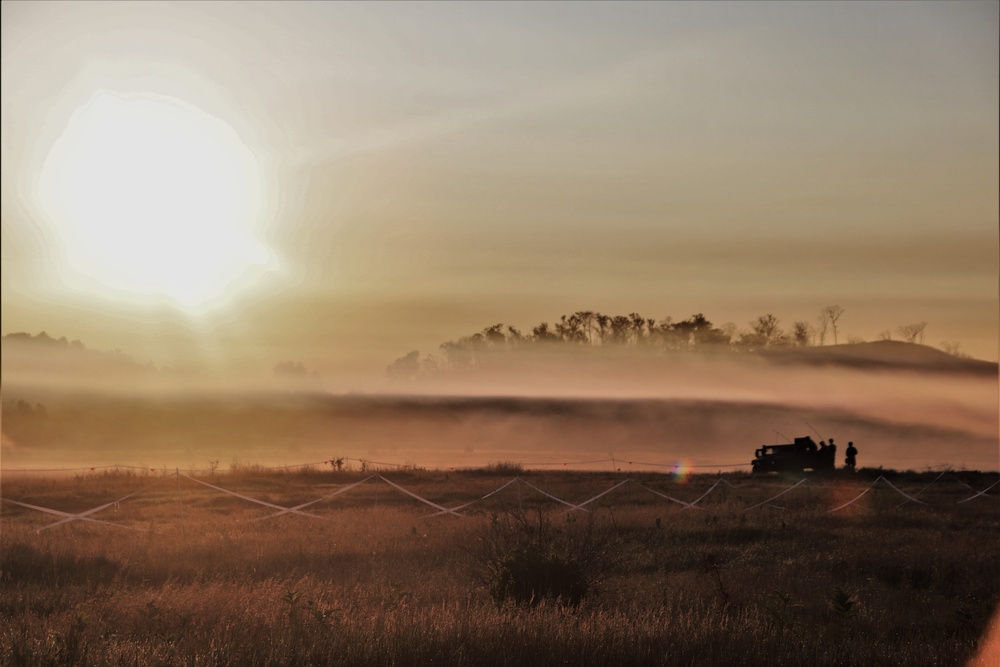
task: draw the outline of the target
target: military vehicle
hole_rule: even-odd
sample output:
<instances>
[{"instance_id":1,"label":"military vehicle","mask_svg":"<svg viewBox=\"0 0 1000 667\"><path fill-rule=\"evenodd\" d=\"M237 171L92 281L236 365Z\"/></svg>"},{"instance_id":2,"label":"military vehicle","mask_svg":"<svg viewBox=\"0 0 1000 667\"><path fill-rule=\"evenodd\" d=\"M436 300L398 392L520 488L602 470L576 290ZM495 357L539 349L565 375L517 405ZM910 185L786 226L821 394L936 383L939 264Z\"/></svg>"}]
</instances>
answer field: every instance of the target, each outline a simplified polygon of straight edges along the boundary
<instances>
[{"instance_id":1,"label":"military vehicle","mask_svg":"<svg viewBox=\"0 0 1000 667\"><path fill-rule=\"evenodd\" d=\"M755 459L751 462L753 474L818 471L831 471L835 467L836 445L828 445L824 442L818 445L808 436L794 438L794 443L777 445L766 445L756 450Z\"/></svg>"}]
</instances>

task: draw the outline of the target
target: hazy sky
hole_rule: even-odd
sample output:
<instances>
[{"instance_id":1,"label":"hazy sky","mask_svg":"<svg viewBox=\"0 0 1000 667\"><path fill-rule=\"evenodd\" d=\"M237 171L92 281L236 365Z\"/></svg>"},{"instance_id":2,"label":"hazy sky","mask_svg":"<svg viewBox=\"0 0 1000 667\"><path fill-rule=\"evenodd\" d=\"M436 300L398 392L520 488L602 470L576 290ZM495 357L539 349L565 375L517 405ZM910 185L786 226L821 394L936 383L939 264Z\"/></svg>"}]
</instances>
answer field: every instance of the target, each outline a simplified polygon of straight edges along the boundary
<instances>
[{"instance_id":1,"label":"hazy sky","mask_svg":"<svg viewBox=\"0 0 1000 667\"><path fill-rule=\"evenodd\" d=\"M842 305L841 335L874 340L881 331L926 320L926 344L960 340L963 352L995 361L1000 320L998 214L998 3L357 3L2 3L2 333L43 330L166 364L193 358L254 366L295 358L328 377L377 378L392 359L501 322L524 328L582 309L682 319L696 312L744 327L759 314L774 313L788 329L795 320L814 321L823 305Z\"/></svg>"}]
</instances>

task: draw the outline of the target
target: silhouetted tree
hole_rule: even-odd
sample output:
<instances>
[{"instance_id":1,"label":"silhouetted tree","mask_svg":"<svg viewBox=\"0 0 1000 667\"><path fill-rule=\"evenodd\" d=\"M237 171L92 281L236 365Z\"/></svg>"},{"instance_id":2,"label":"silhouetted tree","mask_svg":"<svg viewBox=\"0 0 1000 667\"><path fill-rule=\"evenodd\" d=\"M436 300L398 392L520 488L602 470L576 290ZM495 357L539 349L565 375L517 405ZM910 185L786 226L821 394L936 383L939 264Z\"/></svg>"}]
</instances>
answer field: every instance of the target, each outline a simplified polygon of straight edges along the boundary
<instances>
[{"instance_id":1,"label":"silhouetted tree","mask_svg":"<svg viewBox=\"0 0 1000 667\"><path fill-rule=\"evenodd\" d=\"M785 337L779 326L779 321L772 313L758 317L755 321L750 322L751 330L741 335L739 345L743 349L750 351L762 349L785 343Z\"/></svg>"},{"instance_id":2,"label":"silhouetted tree","mask_svg":"<svg viewBox=\"0 0 1000 667\"><path fill-rule=\"evenodd\" d=\"M778 343L783 335L779 325L779 320L772 314L768 314L758 317L757 321L751 324L755 334L759 336L765 347L769 347Z\"/></svg>"},{"instance_id":3,"label":"silhouetted tree","mask_svg":"<svg viewBox=\"0 0 1000 667\"><path fill-rule=\"evenodd\" d=\"M515 346L524 340L525 340L525 336L518 329L513 326L508 326L508 337L507 335L508 344Z\"/></svg>"},{"instance_id":4,"label":"silhouetted tree","mask_svg":"<svg viewBox=\"0 0 1000 667\"><path fill-rule=\"evenodd\" d=\"M960 342L956 341L945 341L941 343L942 349L947 353L953 356L960 357L966 356L960 352Z\"/></svg>"},{"instance_id":5,"label":"silhouetted tree","mask_svg":"<svg viewBox=\"0 0 1000 667\"><path fill-rule=\"evenodd\" d=\"M551 342L559 340L559 335L551 331L547 322L543 322L532 329L533 339L537 342Z\"/></svg>"},{"instance_id":6,"label":"silhouetted tree","mask_svg":"<svg viewBox=\"0 0 1000 667\"><path fill-rule=\"evenodd\" d=\"M674 323L670 317L665 318L657 325L649 324L649 332L665 349L682 350L708 346L726 346L731 343L734 326L728 331L714 326L702 313L698 313L685 320Z\"/></svg>"},{"instance_id":7,"label":"silhouetted tree","mask_svg":"<svg viewBox=\"0 0 1000 667\"><path fill-rule=\"evenodd\" d=\"M645 338L646 328L646 319L638 313L633 312L628 315L631 326L631 338L633 343L637 344Z\"/></svg>"},{"instance_id":8,"label":"silhouetted tree","mask_svg":"<svg viewBox=\"0 0 1000 667\"><path fill-rule=\"evenodd\" d=\"M704 328L711 325L703 314L699 313L686 320L674 323L672 328L682 348L691 348L697 344L698 333Z\"/></svg>"},{"instance_id":9,"label":"silhouetted tree","mask_svg":"<svg viewBox=\"0 0 1000 667\"><path fill-rule=\"evenodd\" d=\"M594 317L598 327L599 334L602 344L607 341L607 332L610 326L611 317L597 312Z\"/></svg>"},{"instance_id":10,"label":"silhouetted tree","mask_svg":"<svg viewBox=\"0 0 1000 667\"><path fill-rule=\"evenodd\" d=\"M386 370L387 377L391 379L412 381L420 375L420 368L419 353L416 349L406 355L395 360Z\"/></svg>"},{"instance_id":11,"label":"silhouetted tree","mask_svg":"<svg viewBox=\"0 0 1000 667\"><path fill-rule=\"evenodd\" d=\"M834 345L838 344L838 322L840 318L844 313L844 309L838 305L832 305L824 308L821 313L821 323L824 322L822 318L824 313L825 315L825 322L828 323L832 331L834 338Z\"/></svg>"},{"instance_id":12,"label":"silhouetted tree","mask_svg":"<svg viewBox=\"0 0 1000 667\"><path fill-rule=\"evenodd\" d=\"M556 324L556 332L559 338L565 342L578 343L586 343L587 339L582 320L576 313L568 317L565 315L561 316L560 322Z\"/></svg>"},{"instance_id":13,"label":"silhouetted tree","mask_svg":"<svg viewBox=\"0 0 1000 667\"><path fill-rule=\"evenodd\" d=\"M802 321L794 322L792 335L795 345L802 347L807 347L810 343L812 333L810 325L806 322Z\"/></svg>"},{"instance_id":14,"label":"silhouetted tree","mask_svg":"<svg viewBox=\"0 0 1000 667\"><path fill-rule=\"evenodd\" d=\"M611 318L610 323L610 342L617 344L624 344L628 342L631 331L632 323L629 317L621 315L616 315Z\"/></svg>"},{"instance_id":15,"label":"silhouetted tree","mask_svg":"<svg viewBox=\"0 0 1000 667\"><path fill-rule=\"evenodd\" d=\"M821 346L825 345L826 338L829 327L829 315L825 308L821 310L817 319L818 323L817 333L818 343Z\"/></svg>"},{"instance_id":16,"label":"silhouetted tree","mask_svg":"<svg viewBox=\"0 0 1000 667\"><path fill-rule=\"evenodd\" d=\"M694 333L694 339L697 346L718 346L729 345L731 341L731 334L722 329L716 327L700 313L696 317L700 322L698 327Z\"/></svg>"},{"instance_id":17,"label":"silhouetted tree","mask_svg":"<svg viewBox=\"0 0 1000 667\"><path fill-rule=\"evenodd\" d=\"M593 311L579 311L573 314L580 323L583 332L586 338L586 342L590 344L594 344L595 314Z\"/></svg>"},{"instance_id":18,"label":"silhouetted tree","mask_svg":"<svg viewBox=\"0 0 1000 667\"><path fill-rule=\"evenodd\" d=\"M905 341L910 343L914 343L918 342L922 344L924 339L924 332L927 322L921 322L900 326L896 330Z\"/></svg>"},{"instance_id":19,"label":"silhouetted tree","mask_svg":"<svg viewBox=\"0 0 1000 667\"><path fill-rule=\"evenodd\" d=\"M456 341L449 341L442 343L439 347L443 354L447 367L451 370L461 371L470 369L475 366L476 358L474 347L473 337L464 337Z\"/></svg>"},{"instance_id":20,"label":"silhouetted tree","mask_svg":"<svg viewBox=\"0 0 1000 667\"><path fill-rule=\"evenodd\" d=\"M658 324L650 327L650 333L651 337L660 346L668 350L675 350L683 347L687 348L687 340L681 341L681 335L675 328L672 317L666 315Z\"/></svg>"}]
</instances>

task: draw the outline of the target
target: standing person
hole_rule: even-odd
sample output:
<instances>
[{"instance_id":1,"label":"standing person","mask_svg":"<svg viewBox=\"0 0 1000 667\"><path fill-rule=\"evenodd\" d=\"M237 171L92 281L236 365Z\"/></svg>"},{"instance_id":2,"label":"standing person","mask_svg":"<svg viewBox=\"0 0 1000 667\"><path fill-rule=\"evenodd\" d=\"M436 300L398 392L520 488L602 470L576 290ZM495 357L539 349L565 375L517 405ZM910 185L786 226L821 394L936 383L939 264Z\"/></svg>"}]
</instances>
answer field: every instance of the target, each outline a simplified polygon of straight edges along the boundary
<instances>
[{"instance_id":1,"label":"standing person","mask_svg":"<svg viewBox=\"0 0 1000 667\"><path fill-rule=\"evenodd\" d=\"M853 441L850 441L846 450L845 463L845 468L854 471L856 467L856 458L858 451L855 447Z\"/></svg>"},{"instance_id":2,"label":"standing person","mask_svg":"<svg viewBox=\"0 0 1000 667\"><path fill-rule=\"evenodd\" d=\"M825 469L835 467L830 464L831 459L829 457L830 450L826 442L821 440L818 451L816 454L816 462L818 467Z\"/></svg>"}]
</instances>

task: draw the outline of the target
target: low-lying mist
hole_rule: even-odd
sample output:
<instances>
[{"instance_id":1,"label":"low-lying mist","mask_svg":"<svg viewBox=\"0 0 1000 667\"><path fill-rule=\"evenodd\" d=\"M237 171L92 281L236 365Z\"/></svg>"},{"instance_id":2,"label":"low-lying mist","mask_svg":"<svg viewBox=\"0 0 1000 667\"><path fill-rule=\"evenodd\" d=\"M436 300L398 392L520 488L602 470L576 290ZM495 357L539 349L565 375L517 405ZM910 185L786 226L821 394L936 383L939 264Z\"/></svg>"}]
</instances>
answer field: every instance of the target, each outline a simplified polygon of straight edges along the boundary
<instances>
[{"instance_id":1,"label":"low-lying mist","mask_svg":"<svg viewBox=\"0 0 1000 667\"><path fill-rule=\"evenodd\" d=\"M910 468L942 465L989 470L1000 469L997 365L900 362L887 353L914 355L913 348L886 348L873 360L871 347L864 349L864 363L802 357L776 359L752 354L640 354L628 349L584 354L567 349L523 354L460 371L385 383L383 391L363 395L325 390L311 378L254 378L239 374L177 379L72 373L32 372L29 364L4 364L3 468L83 466L114 464L206 468L212 460L224 468L234 462L288 465L344 457L400 464L447 467L515 461L528 465L614 458L616 466L640 470L643 463L749 467L755 447L802 435L835 439L843 450L850 439L860 448L859 465Z\"/></svg>"}]
</instances>

